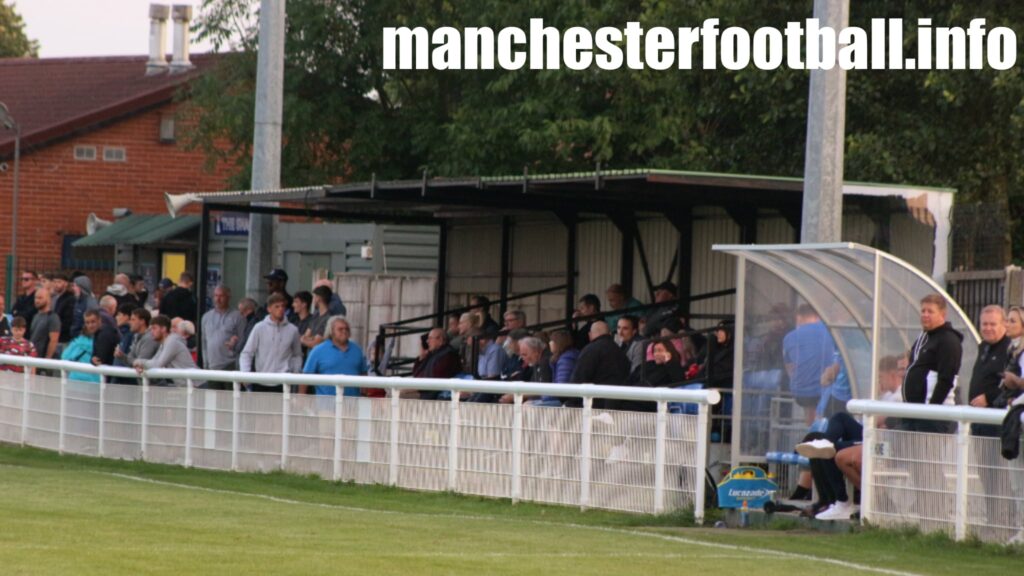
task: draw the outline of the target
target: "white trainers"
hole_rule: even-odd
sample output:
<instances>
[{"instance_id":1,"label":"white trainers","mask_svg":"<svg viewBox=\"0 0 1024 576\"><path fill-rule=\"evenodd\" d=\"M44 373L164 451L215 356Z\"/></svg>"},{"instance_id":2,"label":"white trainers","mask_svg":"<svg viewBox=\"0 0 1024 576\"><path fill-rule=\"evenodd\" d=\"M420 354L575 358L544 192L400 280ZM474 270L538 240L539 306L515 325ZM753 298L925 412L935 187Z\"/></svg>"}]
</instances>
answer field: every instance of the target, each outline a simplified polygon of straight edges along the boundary
<instances>
[{"instance_id":1,"label":"white trainers","mask_svg":"<svg viewBox=\"0 0 1024 576\"><path fill-rule=\"evenodd\" d=\"M816 459L830 459L835 457L836 451L834 444L830 441L826 439L820 439L797 444L795 448L797 453L807 458Z\"/></svg>"},{"instance_id":2,"label":"white trainers","mask_svg":"<svg viewBox=\"0 0 1024 576\"><path fill-rule=\"evenodd\" d=\"M853 514L857 511L857 507L847 500L846 502L836 502L831 505L825 510L816 515L814 519L821 520L849 520Z\"/></svg>"}]
</instances>

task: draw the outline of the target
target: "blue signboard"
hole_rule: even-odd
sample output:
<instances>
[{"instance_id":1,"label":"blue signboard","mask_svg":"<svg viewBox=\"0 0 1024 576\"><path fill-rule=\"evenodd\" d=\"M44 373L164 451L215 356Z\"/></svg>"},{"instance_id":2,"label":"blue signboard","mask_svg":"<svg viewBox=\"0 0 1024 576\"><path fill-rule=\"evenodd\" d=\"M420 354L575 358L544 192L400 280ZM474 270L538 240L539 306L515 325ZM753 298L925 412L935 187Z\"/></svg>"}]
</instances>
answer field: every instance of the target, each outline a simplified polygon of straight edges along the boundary
<instances>
[{"instance_id":1,"label":"blue signboard","mask_svg":"<svg viewBox=\"0 0 1024 576\"><path fill-rule=\"evenodd\" d=\"M247 236L249 232L249 218L247 214L240 214L227 213L217 216L214 220L214 231L216 235L223 236Z\"/></svg>"},{"instance_id":2,"label":"blue signboard","mask_svg":"<svg viewBox=\"0 0 1024 576\"><path fill-rule=\"evenodd\" d=\"M762 509L765 504L773 499L778 487L761 468L745 466L732 469L728 475L718 486L718 500L720 508L730 508L741 509L745 500L749 509Z\"/></svg>"}]
</instances>

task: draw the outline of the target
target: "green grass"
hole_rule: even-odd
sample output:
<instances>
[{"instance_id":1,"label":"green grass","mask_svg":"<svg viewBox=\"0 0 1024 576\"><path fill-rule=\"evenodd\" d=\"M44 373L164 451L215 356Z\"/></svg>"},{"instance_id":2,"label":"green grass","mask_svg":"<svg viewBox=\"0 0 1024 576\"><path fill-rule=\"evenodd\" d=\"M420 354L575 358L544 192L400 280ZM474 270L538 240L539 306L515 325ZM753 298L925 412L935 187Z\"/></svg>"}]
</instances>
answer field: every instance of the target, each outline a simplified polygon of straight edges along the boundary
<instances>
[{"instance_id":1,"label":"green grass","mask_svg":"<svg viewBox=\"0 0 1024 576\"><path fill-rule=\"evenodd\" d=\"M689 527L685 515L650 517L525 504L444 494L417 493L377 486L356 486L285 474L242 474L192 470L170 466L56 455L45 451L0 445L0 572L4 574L235 574L421 574L750 574L765 575L885 573L889 570L918 574L1004 575L1018 572L1024 556L1018 551L903 532L867 530L851 534L821 534L798 530L721 530ZM856 564L823 563L822 558Z\"/></svg>"}]
</instances>

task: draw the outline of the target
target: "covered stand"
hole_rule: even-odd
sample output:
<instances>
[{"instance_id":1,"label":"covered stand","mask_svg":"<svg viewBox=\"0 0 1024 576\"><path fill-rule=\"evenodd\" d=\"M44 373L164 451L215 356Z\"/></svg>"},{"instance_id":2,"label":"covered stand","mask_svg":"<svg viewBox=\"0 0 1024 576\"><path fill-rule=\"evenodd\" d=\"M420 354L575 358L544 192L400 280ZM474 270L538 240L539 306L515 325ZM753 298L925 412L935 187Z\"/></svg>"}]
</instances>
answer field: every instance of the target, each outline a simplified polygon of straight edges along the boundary
<instances>
[{"instance_id":1,"label":"covered stand","mask_svg":"<svg viewBox=\"0 0 1024 576\"><path fill-rule=\"evenodd\" d=\"M930 293L939 293L949 301L947 319L963 336L963 355L957 392L959 403L966 403L967 384L980 339L968 317L933 279L906 262L884 252L855 243L789 245L715 245L714 250L733 254L737 259L736 335L732 451L732 464L764 462L767 451L791 451L808 431L806 411L816 409L800 407L790 393L782 349L784 337L794 328L795 310L804 303L813 308L834 340L853 398L878 398L877 371L881 358L907 353L920 331L919 315L920 299Z\"/></svg>"}]
</instances>

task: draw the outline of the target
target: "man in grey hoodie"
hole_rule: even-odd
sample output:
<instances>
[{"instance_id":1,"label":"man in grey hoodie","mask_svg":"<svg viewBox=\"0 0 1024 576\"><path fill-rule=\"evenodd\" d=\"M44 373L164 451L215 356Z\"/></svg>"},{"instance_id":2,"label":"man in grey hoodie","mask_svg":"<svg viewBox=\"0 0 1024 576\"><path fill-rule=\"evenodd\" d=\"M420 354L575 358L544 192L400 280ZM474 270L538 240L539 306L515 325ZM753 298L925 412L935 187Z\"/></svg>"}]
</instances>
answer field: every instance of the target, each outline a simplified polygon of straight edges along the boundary
<instances>
[{"instance_id":1,"label":"man in grey hoodie","mask_svg":"<svg viewBox=\"0 0 1024 576\"><path fill-rule=\"evenodd\" d=\"M283 294L273 294L268 301L266 317L255 325L239 357L240 371L245 372L297 373L302 372L302 349L297 328L286 319L286 312L288 300ZM281 392L281 386L268 386L253 384L247 387L250 391L262 391Z\"/></svg>"},{"instance_id":2,"label":"man in grey hoodie","mask_svg":"<svg viewBox=\"0 0 1024 576\"><path fill-rule=\"evenodd\" d=\"M150 360L138 359L133 362L137 372L141 374L146 370L156 368L192 369L197 368L184 340L177 334L171 332L171 320L165 316L157 315L150 323L150 333L159 346L156 355ZM186 385L186 381L182 379L174 379L172 385L181 387ZM166 381L152 383L156 385L165 385Z\"/></svg>"}]
</instances>

